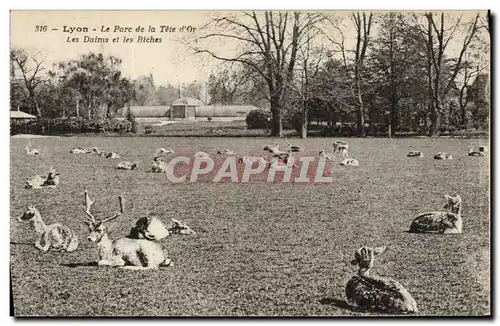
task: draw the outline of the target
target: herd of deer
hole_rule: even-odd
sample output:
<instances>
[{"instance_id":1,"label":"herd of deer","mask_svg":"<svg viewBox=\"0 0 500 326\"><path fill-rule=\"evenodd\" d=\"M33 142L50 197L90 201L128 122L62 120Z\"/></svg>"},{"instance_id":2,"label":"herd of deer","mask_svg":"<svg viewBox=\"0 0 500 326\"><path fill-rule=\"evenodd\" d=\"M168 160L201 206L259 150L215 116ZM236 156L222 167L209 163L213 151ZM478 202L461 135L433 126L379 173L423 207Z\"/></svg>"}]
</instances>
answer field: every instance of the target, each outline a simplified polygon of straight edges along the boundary
<instances>
[{"instance_id":1,"label":"herd of deer","mask_svg":"<svg viewBox=\"0 0 500 326\"><path fill-rule=\"evenodd\" d=\"M124 213L124 197L119 196L120 209L110 217L98 218L91 213L91 209L96 200L91 200L87 190L85 190L85 198L83 210L87 219L83 221L88 227L89 234L86 239L97 244L99 251L98 266L110 266L136 270L158 269L163 266L173 266L173 263L159 241L171 234L180 234L187 235L196 233L188 225L174 218L168 228L159 218L152 216L143 217L136 221L129 235L113 240L108 237L106 223L115 219ZM63 252L69 252L74 251L78 248L79 242L77 234L67 226L57 223L47 225L35 205L30 205L21 217L17 217L19 222L30 221L38 236L35 247L40 250L46 252L50 249Z\"/></svg>"},{"instance_id":2,"label":"herd of deer","mask_svg":"<svg viewBox=\"0 0 500 326\"><path fill-rule=\"evenodd\" d=\"M105 223L117 218L124 213L124 200L120 195L119 200L120 209L110 217L96 218L91 212L91 208L95 201L90 199L86 189L84 211L89 232L87 239L97 244L99 251L98 266L111 266L134 270L157 269L164 266L173 266L173 263L159 241L170 234L195 234L190 227L180 221L172 219L172 224L169 228L154 216L143 217L137 221L127 236L112 241L108 236ZM364 310L398 314L418 312L417 303L410 293L397 280L370 275L370 271L373 266L375 257L387 250L386 246L377 248L362 247L355 252L352 264L358 266L358 273L347 282L345 289L346 300L350 305ZM462 219L461 215L462 199L459 195L452 196L446 195L446 204L443 211L428 212L418 215L410 225L409 232L415 233L462 234ZM38 236L35 246L44 252L52 248L63 251L74 251L78 246L78 237L71 229L58 223L46 225L35 205L29 207L19 221L31 221ZM279 142L272 146L267 146L263 149L273 154L271 160L260 158L270 164L277 162L287 163L293 152L301 151L300 147L288 144L288 152L279 151ZM320 155L328 159L333 159L336 153L341 153L345 160L353 160L357 164L356 160L347 158L348 143L337 141L334 145L334 153L330 155L321 150ZM153 168L162 171L165 163L161 157L174 151L161 148L154 153ZM50 179L53 184L58 183L58 174L52 169L44 183ZM469 156L483 156L488 149L484 145L477 151L483 155L471 155L474 151L469 151ZM216 152L221 155L234 155L233 151L223 149ZM451 159L451 154L438 152L440 159ZM423 157L422 152L409 152L408 157ZM204 156L210 154L199 152L194 156ZM250 158L242 157L238 162L244 162Z\"/></svg>"}]
</instances>

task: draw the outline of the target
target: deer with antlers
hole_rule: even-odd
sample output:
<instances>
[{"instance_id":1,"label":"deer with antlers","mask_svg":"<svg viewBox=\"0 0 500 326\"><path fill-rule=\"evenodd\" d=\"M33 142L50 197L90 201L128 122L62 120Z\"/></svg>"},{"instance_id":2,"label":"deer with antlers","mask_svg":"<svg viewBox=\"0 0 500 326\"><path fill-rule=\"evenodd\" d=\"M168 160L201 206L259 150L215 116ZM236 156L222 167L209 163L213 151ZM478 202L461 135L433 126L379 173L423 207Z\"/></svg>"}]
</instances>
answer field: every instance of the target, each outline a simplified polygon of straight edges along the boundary
<instances>
[{"instance_id":1,"label":"deer with antlers","mask_svg":"<svg viewBox=\"0 0 500 326\"><path fill-rule=\"evenodd\" d=\"M167 252L162 249L161 245L155 242L144 239L134 239L123 237L116 240L111 240L107 233L106 223L122 215L123 211L123 198L119 195L120 211L109 217L101 220L94 217L90 210L95 201L90 199L87 190L85 190L85 204L84 211L88 220L84 221L88 226L90 233L87 239L97 244L99 251L99 257L98 266L110 266L133 270L144 270L157 269L164 266L173 266L173 262L168 257Z\"/></svg>"}]
</instances>

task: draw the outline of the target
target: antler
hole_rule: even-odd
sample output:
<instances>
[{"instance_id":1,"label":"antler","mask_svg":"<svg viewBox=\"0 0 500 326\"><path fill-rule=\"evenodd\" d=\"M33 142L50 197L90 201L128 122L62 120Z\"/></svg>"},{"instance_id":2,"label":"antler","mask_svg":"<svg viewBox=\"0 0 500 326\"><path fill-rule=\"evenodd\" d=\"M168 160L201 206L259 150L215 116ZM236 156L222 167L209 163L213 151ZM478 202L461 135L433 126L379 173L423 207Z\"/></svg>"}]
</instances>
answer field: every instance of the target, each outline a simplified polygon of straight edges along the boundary
<instances>
[{"instance_id":1,"label":"antler","mask_svg":"<svg viewBox=\"0 0 500 326\"><path fill-rule=\"evenodd\" d=\"M120 195L119 197L120 211L115 213L114 215L103 220L102 219L102 223L104 223L114 219L121 215L124 211L123 206L123 197Z\"/></svg>"},{"instance_id":2,"label":"antler","mask_svg":"<svg viewBox=\"0 0 500 326\"><path fill-rule=\"evenodd\" d=\"M91 206L95 203L95 200L91 200L88 194L88 192L86 188L85 191L85 204L84 211L91 222L96 222L96 220L94 216L90 213Z\"/></svg>"}]
</instances>

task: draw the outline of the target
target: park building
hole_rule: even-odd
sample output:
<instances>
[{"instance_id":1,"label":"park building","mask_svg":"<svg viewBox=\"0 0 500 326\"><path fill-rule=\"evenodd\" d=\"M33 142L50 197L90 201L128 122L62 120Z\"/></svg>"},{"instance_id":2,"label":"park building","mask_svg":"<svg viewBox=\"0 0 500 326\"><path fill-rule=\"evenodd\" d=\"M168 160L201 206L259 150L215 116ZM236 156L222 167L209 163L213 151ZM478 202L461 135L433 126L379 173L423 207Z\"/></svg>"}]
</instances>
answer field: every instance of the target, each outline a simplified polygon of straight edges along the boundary
<instances>
[{"instance_id":1,"label":"park building","mask_svg":"<svg viewBox=\"0 0 500 326\"><path fill-rule=\"evenodd\" d=\"M188 97L184 97L175 101L169 106L130 106L130 110L138 123L159 123L164 122L165 124L175 122L220 121L232 121L245 120L249 112L259 108L251 105L204 105L200 100ZM124 107L118 112L118 116L122 118L127 118L129 107Z\"/></svg>"}]
</instances>

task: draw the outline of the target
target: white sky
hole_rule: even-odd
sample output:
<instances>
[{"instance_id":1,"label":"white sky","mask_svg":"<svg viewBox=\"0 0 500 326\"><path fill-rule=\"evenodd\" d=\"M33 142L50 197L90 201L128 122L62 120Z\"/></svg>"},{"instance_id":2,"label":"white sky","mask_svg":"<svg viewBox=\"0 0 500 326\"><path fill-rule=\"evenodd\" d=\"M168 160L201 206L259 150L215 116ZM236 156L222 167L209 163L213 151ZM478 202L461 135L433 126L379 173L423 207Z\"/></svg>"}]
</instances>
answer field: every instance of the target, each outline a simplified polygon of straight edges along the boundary
<instances>
[{"instance_id":1,"label":"white sky","mask_svg":"<svg viewBox=\"0 0 500 326\"><path fill-rule=\"evenodd\" d=\"M91 31L88 35L102 37L129 36L137 36L142 34L135 32L135 28L140 25L147 29L149 25L156 26L164 25L177 27L190 25L199 29L214 12L204 11L11 11L11 46L24 48L32 52L39 51L46 56L47 67L51 67L54 62L74 59L85 53L102 51L106 54L119 57L123 60L122 69L125 75L134 78L152 73L157 86L169 82L175 85L179 83L189 82L193 80L206 81L210 72L214 70L219 61L198 55L190 55L190 51L178 42L178 38L185 36L189 33L160 33L158 29L154 35L163 39L162 43L123 44L122 42L116 44L110 43L103 44L89 43L83 43L83 34L76 33L72 34L62 32L63 25L88 27ZM117 25L133 28L134 33L100 33L101 25L113 27ZM49 30L45 33L35 32L35 25L47 25ZM349 46L354 40L354 29L345 33L346 38L351 40L345 43ZM79 43L67 43L67 36L81 37ZM218 51L231 48L231 44L220 44L215 47ZM464 19L473 16L475 12L454 12L458 14L464 14ZM349 12L344 11L336 13L346 18ZM345 26L351 26L350 20L345 20ZM57 27L60 31L50 31ZM93 28L97 28L97 32L92 32ZM458 37L456 41L461 41L462 37ZM149 36L153 33L143 33Z\"/></svg>"}]
</instances>

